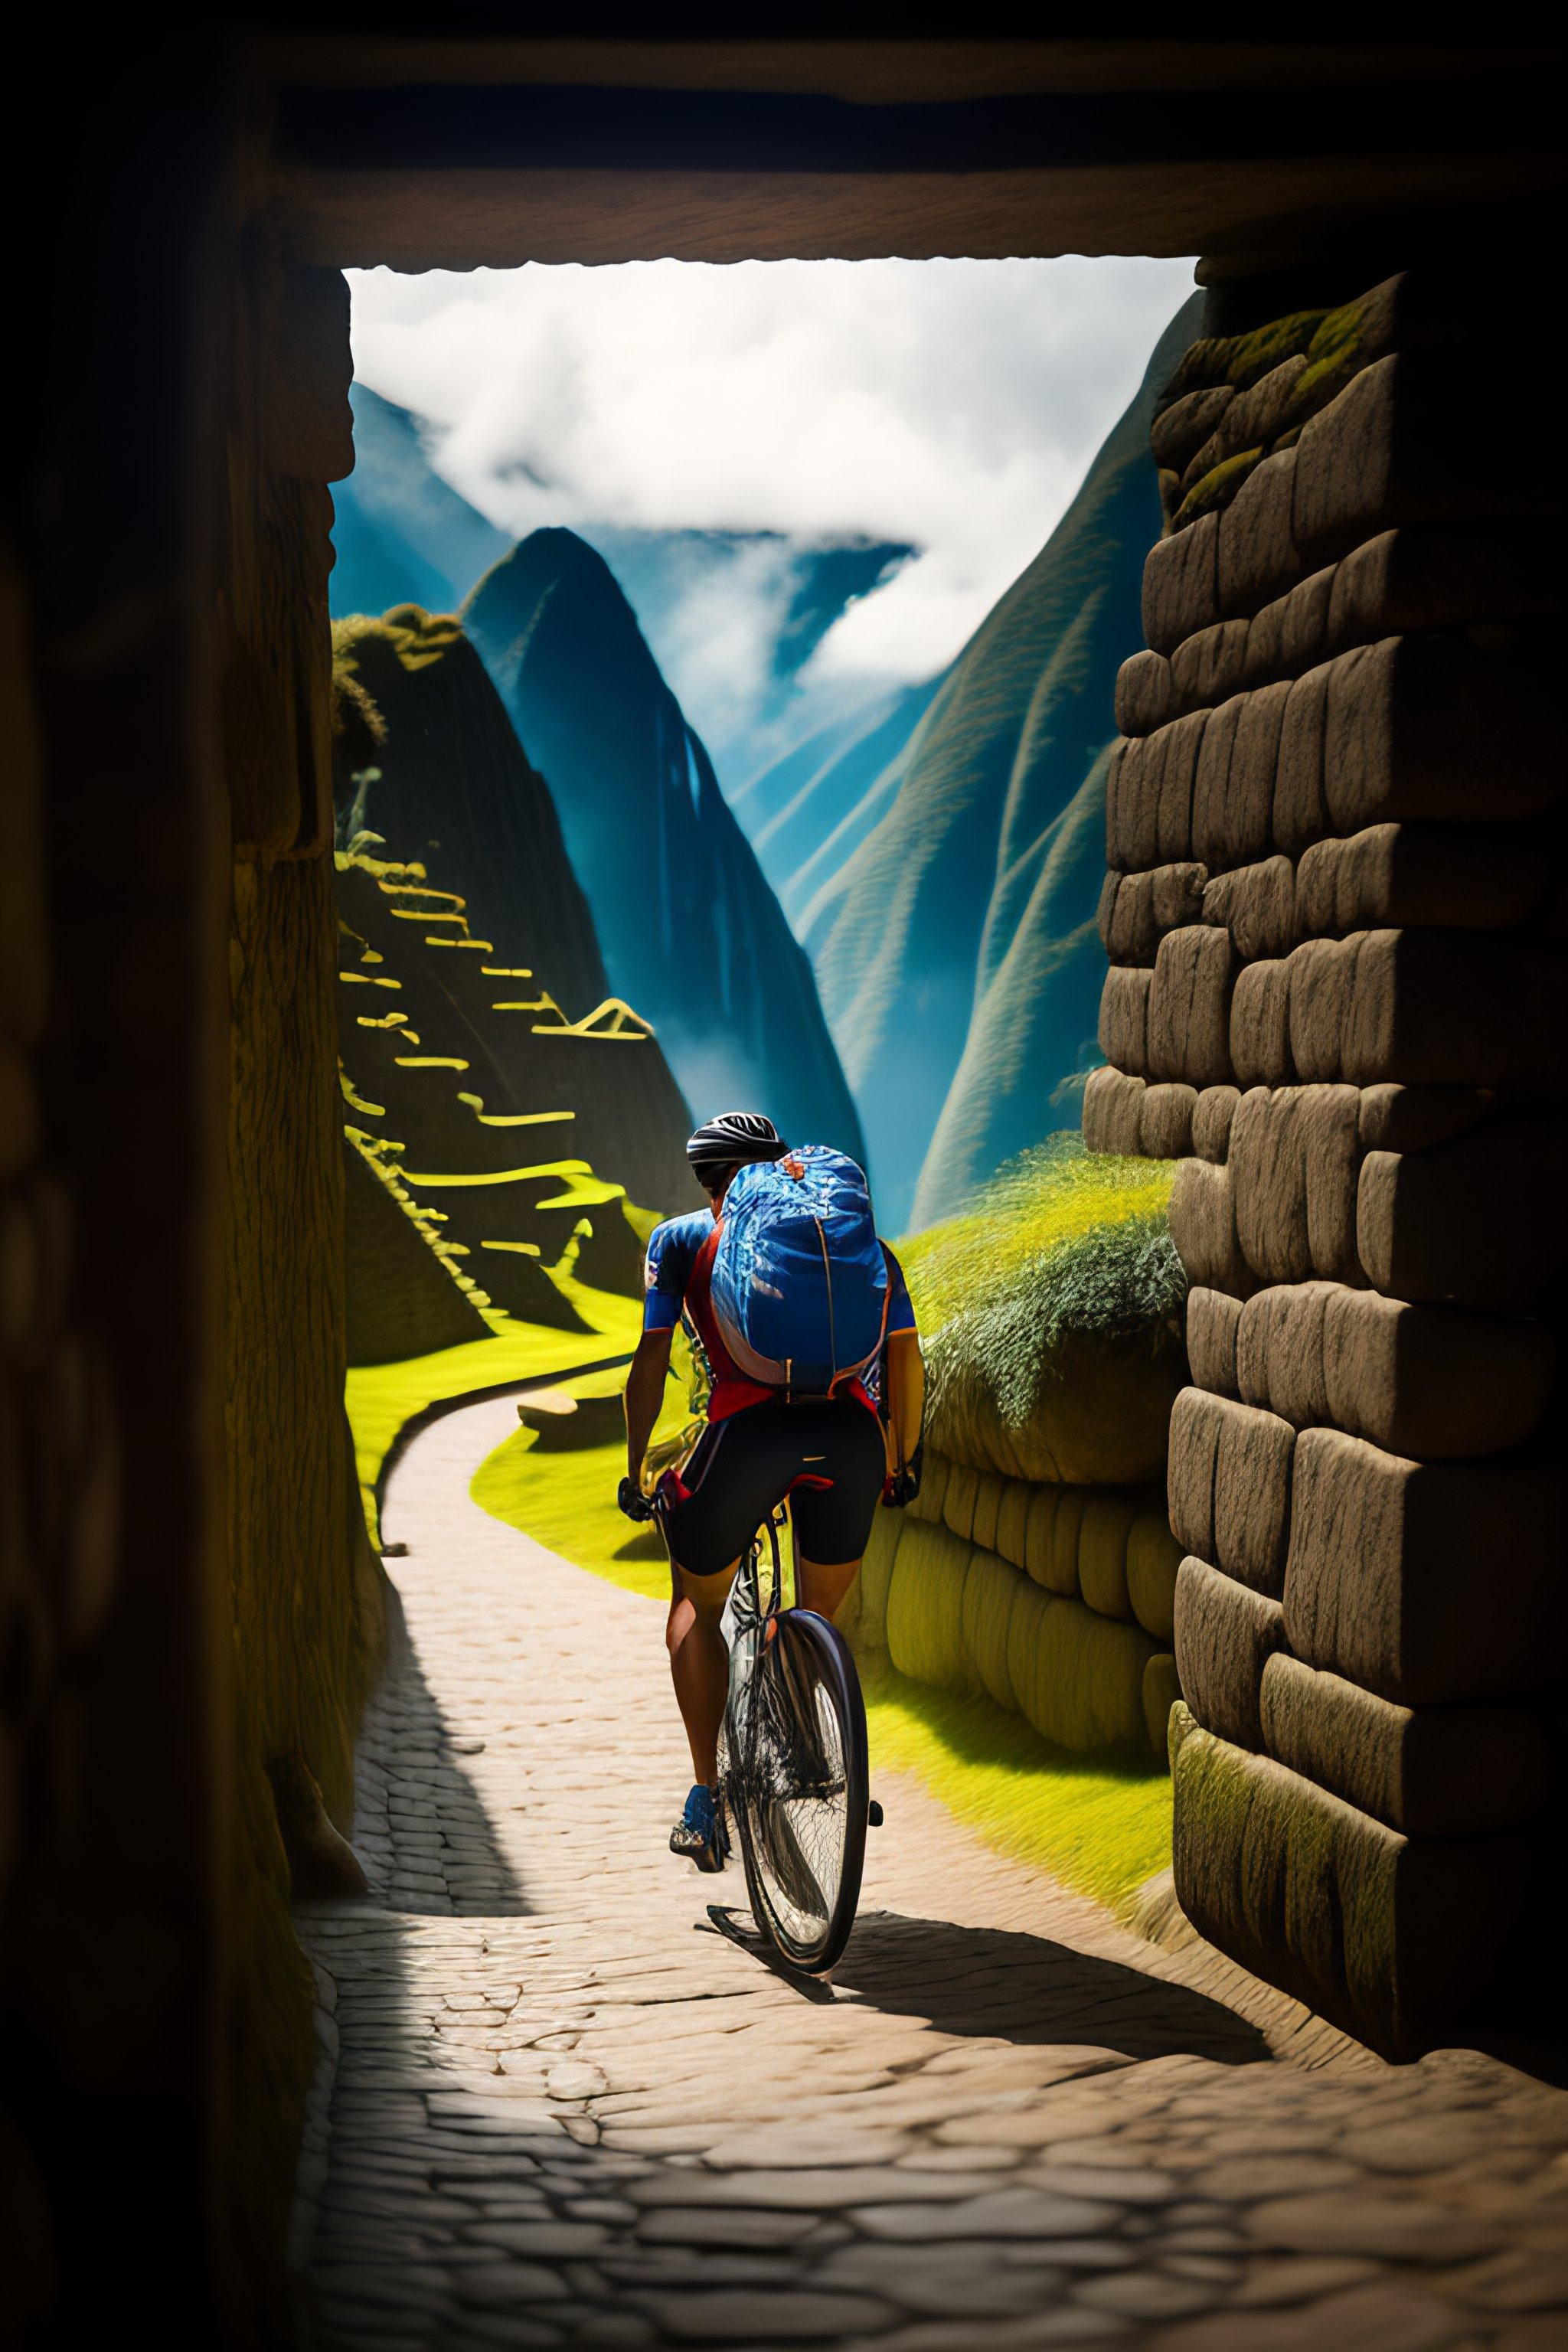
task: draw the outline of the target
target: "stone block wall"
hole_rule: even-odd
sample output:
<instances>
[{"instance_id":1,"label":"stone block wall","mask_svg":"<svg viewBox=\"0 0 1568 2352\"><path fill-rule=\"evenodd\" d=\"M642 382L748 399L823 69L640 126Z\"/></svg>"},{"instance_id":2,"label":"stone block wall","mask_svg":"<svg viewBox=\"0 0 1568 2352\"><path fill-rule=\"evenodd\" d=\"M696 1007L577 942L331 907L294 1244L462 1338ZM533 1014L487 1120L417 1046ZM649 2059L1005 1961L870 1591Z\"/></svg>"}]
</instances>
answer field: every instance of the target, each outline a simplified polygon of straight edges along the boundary
<instances>
[{"instance_id":1,"label":"stone block wall","mask_svg":"<svg viewBox=\"0 0 1568 2352\"><path fill-rule=\"evenodd\" d=\"M237 2194L272 2236L288 2187L315 2051L311 1986L288 1916L289 1895L351 1895L363 1890L363 1874L346 1842L354 1810L353 1752L360 1706L379 1671L385 1633L385 1584L364 1525L343 1398L346 1313L342 1103L337 1062L338 919L334 893L328 579L332 560L331 483L353 469L348 289L339 271L285 264L269 238L248 242L236 280L227 359L227 522L219 618L224 762L230 829L225 1334L227 1540L237 1706L235 1805L245 1831L245 1860L235 1879L242 1931L231 1990L246 2168Z\"/></svg>"},{"instance_id":2,"label":"stone block wall","mask_svg":"<svg viewBox=\"0 0 1568 2352\"><path fill-rule=\"evenodd\" d=\"M1044 1738L1078 1753L1166 1757L1166 1720L1178 1689L1172 1642L1180 1548L1173 1536L1158 1488L1025 1482L927 1451L921 1494L905 1513L879 1509L861 1570L839 1621L858 1650L887 1653L897 1670L924 1683L963 1694L981 1693L1025 1717Z\"/></svg>"},{"instance_id":3,"label":"stone block wall","mask_svg":"<svg viewBox=\"0 0 1568 2352\"><path fill-rule=\"evenodd\" d=\"M1305 312L1188 351L1152 432L1169 525L1144 570L1145 650L1121 672L1101 927L1110 961L1083 1129L1090 1150L1182 1156L1169 1221L1189 1274L1189 1385L1172 1416L1170 1523L1185 1554L1174 1587L1174 1653L1185 1701L1172 1711L1177 1895L1205 1936L1385 2053L1529 2029L1561 1843L1552 1800L1561 1746L1552 1711L1567 1627L1563 1475L1551 1437L1561 1379L1562 756L1555 709L1560 473L1518 457L1495 307L1410 272L1331 312Z\"/></svg>"},{"instance_id":4,"label":"stone block wall","mask_svg":"<svg viewBox=\"0 0 1568 2352\"><path fill-rule=\"evenodd\" d=\"M169 98L160 54L93 110L82 181L63 169L64 265L41 287L28 248L24 313L74 348L51 304L60 287L126 362L108 400L94 369L54 371L47 410L19 427L0 535L0 1998L20 2021L0 2058L0 2294L18 2342L103 2343L132 2309L157 2313L161 2341L251 2347L293 2339L282 2250L315 2043L312 1980L289 1922L289 1893L345 1885L354 1720L379 1659L384 1591L359 1508L342 1396L345 1322L327 703L330 479L350 467L346 287L338 273L289 268L266 238L239 236L208 127ZM113 192L73 214L74 188Z\"/></svg>"},{"instance_id":5,"label":"stone block wall","mask_svg":"<svg viewBox=\"0 0 1568 2352\"><path fill-rule=\"evenodd\" d=\"M342 1397L341 1278L331 1076L332 952L330 886L311 887L311 827L284 814L312 750L292 688L313 618L293 607L303 559L325 580L323 453L288 445L281 420L291 321L279 263L260 310L247 309L212 84L177 84L167 47L117 43L109 78L98 27L49 81L72 105L40 104L39 234L18 251L24 335L0 529L3 871L0 875L0 1998L16 2026L0 2054L0 2334L59 2346L107 2342L134 2309L169 2343L279 2346L292 2333L280 2252L313 2043L311 1980L289 1924L289 1868L264 1763L331 1730L358 1692L307 1631L341 1617L356 1573L351 1462L331 1423ZM84 329L124 366L79 365Z\"/></svg>"}]
</instances>

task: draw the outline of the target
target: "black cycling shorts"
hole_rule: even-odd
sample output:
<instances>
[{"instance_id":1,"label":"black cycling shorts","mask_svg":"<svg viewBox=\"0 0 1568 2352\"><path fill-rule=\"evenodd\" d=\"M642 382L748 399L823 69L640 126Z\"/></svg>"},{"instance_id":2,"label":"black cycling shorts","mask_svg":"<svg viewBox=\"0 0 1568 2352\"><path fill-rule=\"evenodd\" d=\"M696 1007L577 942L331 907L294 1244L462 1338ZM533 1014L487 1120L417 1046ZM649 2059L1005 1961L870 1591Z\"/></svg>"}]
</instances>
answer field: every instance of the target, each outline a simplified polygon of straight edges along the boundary
<instances>
[{"instance_id":1,"label":"black cycling shorts","mask_svg":"<svg viewBox=\"0 0 1568 2352\"><path fill-rule=\"evenodd\" d=\"M858 1399L788 1401L782 1398L751 1406L707 1428L681 1474L686 1494L660 1515L672 1560L691 1575L705 1576L721 1571L744 1552L767 1515L789 1495L802 1558L826 1567L858 1560L864 1551L887 1473L882 1423Z\"/></svg>"}]
</instances>

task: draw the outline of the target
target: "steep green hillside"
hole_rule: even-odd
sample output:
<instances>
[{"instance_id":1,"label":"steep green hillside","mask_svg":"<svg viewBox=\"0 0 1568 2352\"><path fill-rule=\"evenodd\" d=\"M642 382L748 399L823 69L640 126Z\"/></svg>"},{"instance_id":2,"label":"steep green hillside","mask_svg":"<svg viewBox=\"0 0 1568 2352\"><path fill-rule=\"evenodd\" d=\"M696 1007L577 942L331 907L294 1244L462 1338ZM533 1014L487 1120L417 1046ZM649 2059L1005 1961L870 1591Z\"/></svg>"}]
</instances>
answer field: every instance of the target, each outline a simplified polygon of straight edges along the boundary
<instances>
[{"instance_id":1,"label":"steep green hillside","mask_svg":"<svg viewBox=\"0 0 1568 2352\"><path fill-rule=\"evenodd\" d=\"M477 930L498 929L528 940L564 1002L595 1003L610 992L591 913L571 868L552 796L528 760L482 664L457 622L405 604L376 620L358 618L334 625L335 653L341 679L370 697L384 731L341 738L337 811L344 837L368 828L406 856L429 856L438 864L445 887L462 895Z\"/></svg>"},{"instance_id":2,"label":"steep green hillside","mask_svg":"<svg viewBox=\"0 0 1568 2352\"><path fill-rule=\"evenodd\" d=\"M1095 1039L1105 957L1093 917L1105 864L1105 798L1108 745L1065 807L1047 826L1032 887L994 971L987 977L984 960L969 1032L916 1187L911 1221L918 1227L954 1212L976 1183L1047 1131L1079 1125L1083 1075L1100 1058ZM988 940L1003 929L997 921L987 925Z\"/></svg>"},{"instance_id":3,"label":"steep green hillside","mask_svg":"<svg viewBox=\"0 0 1568 2352\"><path fill-rule=\"evenodd\" d=\"M731 797L731 803L797 936L803 914L826 877L836 872L884 814L896 789L894 763L942 681L939 678L891 691L817 729Z\"/></svg>"},{"instance_id":4,"label":"steep green hillside","mask_svg":"<svg viewBox=\"0 0 1568 2352\"><path fill-rule=\"evenodd\" d=\"M493 959L495 944L471 936L458 897L435 888L426 865L382 859L363 850L338 854L341 968L340 1045L348 1142L479 1308L565 1330L584 1327L550 1270L559 1267L600 1288L630 1295L640 1291L641 1243L623 1183L600 1172L584 1145L606 1123L593 1115L595 1103L615 1101L637 1055L658 1069L658 1046L646 1026L614 999L590 1024L572 1024L531 975ZM410 1356L418 1347L413 1332L394 1329L378 1343L376 1360ZM557 1075L540 1067L549 1047L563 1056ZM636 1164L647 1175L650 1156L638 1152ZM572 1090L584 1109L561 1101Z\"/></svg>"},{"instance_id":5,"label":"steep green hillside","mask_svg":"<svg viewBox=\"0 0 1568 2352\"><path fill-rule=\"evenodd\" d=\"M369 833L372 856L424 864L430 886L422 896L405 891L400 905L459 910L416 926L402 919L392 928L402 954L429 932L398 999L416 1026L435 1024L473 1066L463 1092L482 1100L483 1118L507 1137L524 1115L559 1148L624 1183L635 1200L674 1205L691 1185L683 1149L691 1118L658 1045L634 1050L610 1005L613 1000L589 908L573 873L550 793L526 759L488 675L458 623L404 607L376 620L338 624L335 632L340 731L334 749L340 836L345 845ZM375 924L383 896L363 869L340 877L340 906L346 920ZM446 931L469 944L442 945ZM413 1148L418 1133L399 1128Z\"/></svg>"},{"instance_id":6,"label":"steep green hillside","mask_svg":"<svg viewBox=\"0 0 1568 2352\"><path fill-rule=\"evenodd\" d=\"M435 473L426 454L417 421L406 411L356 382L351 388L356 457L354 474L333 487L335 565L329 586L332 617L380 612L409 601L437 612L452 612L479 576L506 551L508 539Z\"/></svg>"},{"instance_id":7,"label":"steep green hillside","mask_svg":"<svg viewBox=\"0 0 1568 2352\"><path fill-rule=\"evenodd\" d=\"M732 1105L765 1108L787 1134L829 1142L861 1156L861 1129L822 1014L810 969L720 791L707 753L656 666L629 605L603 559L572 531L537 530L484 578L464 608L464 623L554 797L573 866L591 907L612 988L651 1019L674 1073L700 1116Z\"/></svg>"},{"instance_id":8,"label":"steep green hillside","mask_svg":"<svg viewBox=\"0 0 1568 2352\"><path fill-rule=\"evenodd\" d=\"M382 621L339 625L334 686L342 847L337 856L342 1080L350 1169L348 1237L353 1360L384 1362L481 1338L500 1316L568 1331L584 1328L564 1276L626 1296L639 1292L641 1241L649 1213L697 1202L682 1149L690 1117L647 1024L605 990L590 919L573 882L546 791L524 761L489 680L457 625L404 608ZM483 924L453 877L472 868L489 910L516 918ZM577 975L575 995L551 990L557 960ZM424 855L397 856L388 812ZM499 854L484 863L487 838L514 861L510 883ZM552 957L531 961L536 939Z\"/></svg>"},{"instance_id":9,"label":"steep green hillside","mask_svg":"<svg viewBox=\"0 0 1568 2352\"><path fill-rule=\"evenodd\" d=\"M1096 763L1110 737L1115 671L1141 642L1140 595L1143 554L1162 527L1157 489L1145 451L1153 402L1195 329L1195 296L1162 337L1139 394L1096 457L1079 494L1040 554L992 611L954 664L892 767L870 788L889 803L874 827L819 888L798 919L867 1136L883 1216L892 1224L913 1218L937 1214L1010 1151L1078 1116L1063 1087L1096 1058L1093 1011L1101 953L1092 929L1102 859L1089 847L1104 798ZM1027 1031L1005 1034L1024 1008Z\"/></svg>"},{"instance_id":10,"label":"steep green hillside","mask_svg":"<svg viewBox=\"0 0 1568 2352\"><path fill-rule=\"evenodd\" d=\"M781 532L633 529L585 521L578 533L603 555L631 605L653 656L710 752L725 797L752 837L752 818L740 805L749 784L835 705L834 690L799 683L799 675L827 632L850 604L875 590L914 551L906 544L852 539L825 545Z\"/></svg>"}]
</instances>

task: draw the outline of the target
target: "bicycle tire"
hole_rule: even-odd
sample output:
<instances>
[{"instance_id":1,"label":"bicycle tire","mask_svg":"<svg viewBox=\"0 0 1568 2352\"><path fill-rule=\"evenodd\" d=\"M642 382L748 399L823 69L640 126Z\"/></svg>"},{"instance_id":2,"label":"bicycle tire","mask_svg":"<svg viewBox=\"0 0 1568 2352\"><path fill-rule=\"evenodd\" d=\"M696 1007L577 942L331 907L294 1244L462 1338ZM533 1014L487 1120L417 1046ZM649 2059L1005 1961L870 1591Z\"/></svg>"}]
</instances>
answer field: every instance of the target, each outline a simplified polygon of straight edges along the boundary
<instances>
[{"instance_id":1,"label":"bicycle tire","mask_svg":"<svg viewBox=\"0 0 1568 2352\"><path fill-rule=\"evenodd\" d=\"M808 1973L825 1973L840 1958L853 1925L861 1885L868 1809L868 1728L858 1678L847 1644L828 1620L797 1607L782 1612L748 1682L742 1711L730 1727L731 1803L756 1927L788 1962Z\"/></svg>"}]
</instances>

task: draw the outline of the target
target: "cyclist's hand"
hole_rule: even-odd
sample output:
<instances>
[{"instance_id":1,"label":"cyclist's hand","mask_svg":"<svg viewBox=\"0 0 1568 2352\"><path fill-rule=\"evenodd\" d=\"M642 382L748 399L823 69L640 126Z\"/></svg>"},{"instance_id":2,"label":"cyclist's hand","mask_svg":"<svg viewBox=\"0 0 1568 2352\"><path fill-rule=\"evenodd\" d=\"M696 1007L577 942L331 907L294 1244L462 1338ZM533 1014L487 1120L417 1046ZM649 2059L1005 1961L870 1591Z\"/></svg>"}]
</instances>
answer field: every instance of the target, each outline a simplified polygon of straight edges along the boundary
<instances>
[{"instance_id":1,"label":"cyclist's hand","mask_svg":"<svg viewBox=\"0 0 1568 2352\"><path fill-rule=\"evenodd\" d=\"M914 1500L921 1489L924 1442L918 1444L909 1463L889 1475L884 1486L883 1502L890 1507L903 1507Z\"/></svg>"},{"instance_id":2,"label":"cyclist's hand","mask_svg":"<svg viewBox=\"0 0 1568 2352\"><path fill-rule=\"evenodd\" d=\"M618 1507L628 1519L637 1522L645 1522L653 1517L655 1506L652 1501L643 1491L638 1483L628 1475L621 1480L617 1496Z\"/></svg>"}]
</instances>

